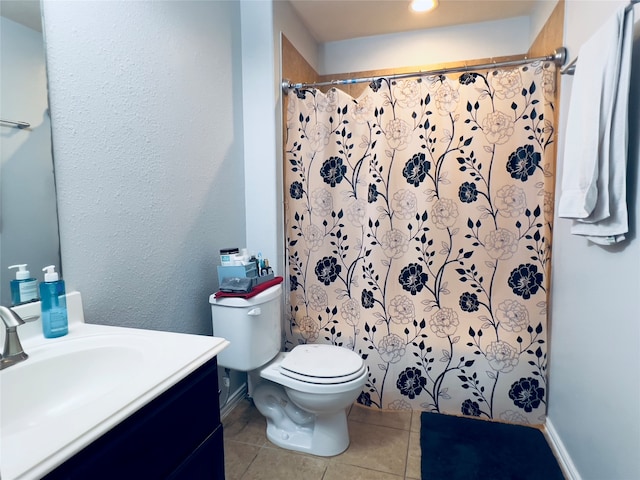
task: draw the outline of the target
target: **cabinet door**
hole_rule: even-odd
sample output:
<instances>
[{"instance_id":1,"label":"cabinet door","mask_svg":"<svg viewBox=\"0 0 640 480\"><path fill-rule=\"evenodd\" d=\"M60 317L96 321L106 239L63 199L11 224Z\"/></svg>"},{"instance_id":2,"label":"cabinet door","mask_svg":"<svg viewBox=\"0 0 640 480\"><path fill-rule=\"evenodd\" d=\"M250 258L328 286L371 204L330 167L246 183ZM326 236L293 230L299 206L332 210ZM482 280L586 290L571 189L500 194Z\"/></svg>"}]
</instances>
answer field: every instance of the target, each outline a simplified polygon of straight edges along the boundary
<instances>
[{"instance_id":1,"label":"cabinet door","mask_svg":"<svg viewBox=\"0 0 640 480\"><path fill-rule=\"evenodd\" d=\"M207 363L95 441L44 478L48 480L63 479L93 480L162 479L166 478L179 468L187 458L203 444L220 425L216 359ZM222 457L222 445L218 456Z\"/></svg>"},{"instance_id":2,"label":"cabinet door","mask_svg":"<svg viewBox=\"0 0 640 480\"><path fill-rule=\"evenodd\" d=\"M223 428L221 424L203 443L169 478L169 480L224 480L225 476L223 446Z\"/></svg>"}]
</instances>

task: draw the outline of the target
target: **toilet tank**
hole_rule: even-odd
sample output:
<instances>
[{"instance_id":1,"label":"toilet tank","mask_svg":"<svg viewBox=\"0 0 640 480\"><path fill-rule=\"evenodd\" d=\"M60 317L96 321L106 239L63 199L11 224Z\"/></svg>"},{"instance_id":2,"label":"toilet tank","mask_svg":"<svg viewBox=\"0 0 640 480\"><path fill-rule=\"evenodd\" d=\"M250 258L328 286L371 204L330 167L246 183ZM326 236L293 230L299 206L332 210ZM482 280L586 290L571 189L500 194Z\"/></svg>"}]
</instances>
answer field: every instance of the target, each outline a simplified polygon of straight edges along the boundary
<instances>
[{"instance_id":1,"label":"toilet tank","mask_svg":"<svg viewBox=\"0 0 640 480\"><path fill-rule=\"evenodd\" d=\"M256 369L266 364L277 355L281 348L282 322L282 285L278 284L263 291L253 297L246 299L239 297L225 297L215 298L215 294L210 296L213 328L213 335L227 339L231 344L217 356L218 364L223 367L241 371L248 371Z\"/></svg>"}]
</instances>

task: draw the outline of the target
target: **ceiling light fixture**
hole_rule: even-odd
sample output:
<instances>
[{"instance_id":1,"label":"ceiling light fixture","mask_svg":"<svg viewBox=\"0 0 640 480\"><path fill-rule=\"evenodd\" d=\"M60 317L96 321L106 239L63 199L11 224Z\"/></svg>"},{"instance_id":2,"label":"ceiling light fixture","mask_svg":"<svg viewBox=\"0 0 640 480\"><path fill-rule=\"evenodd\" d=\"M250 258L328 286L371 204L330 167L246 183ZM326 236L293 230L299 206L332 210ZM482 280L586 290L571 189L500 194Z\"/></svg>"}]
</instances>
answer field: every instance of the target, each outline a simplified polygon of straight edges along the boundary
<instances>
[{"instance_id":1,"label":"ceiling light fixture","mask_svg":"<svg viewBox=\"0 0 640 480\"><path fill-rule=\"evenodd\" d=\"M420 13L430 11L434 9L438 6L438 0L413 0L410 5L412 11Z\"/></svg>"}]
</instances>

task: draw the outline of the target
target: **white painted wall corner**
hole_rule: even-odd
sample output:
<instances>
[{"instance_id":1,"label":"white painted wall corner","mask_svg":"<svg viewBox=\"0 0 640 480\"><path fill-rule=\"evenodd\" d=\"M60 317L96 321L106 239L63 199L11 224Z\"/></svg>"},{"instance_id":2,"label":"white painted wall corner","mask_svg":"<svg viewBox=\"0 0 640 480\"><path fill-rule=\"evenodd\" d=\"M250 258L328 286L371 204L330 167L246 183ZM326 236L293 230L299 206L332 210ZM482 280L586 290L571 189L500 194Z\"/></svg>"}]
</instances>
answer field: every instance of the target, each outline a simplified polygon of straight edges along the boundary
<instances>
[{"instance_id":1,"label":"white painted wall corner","mask_svg":"<svg viewBox=\"0 0 640 480\"><path fill-rule=\"evenodd\" d=\"M569 480L582 480L582 479L560 437L549 417L547 417L542 430L553 452L557 459L565 477Z\"/></svg>"}]
</instances>

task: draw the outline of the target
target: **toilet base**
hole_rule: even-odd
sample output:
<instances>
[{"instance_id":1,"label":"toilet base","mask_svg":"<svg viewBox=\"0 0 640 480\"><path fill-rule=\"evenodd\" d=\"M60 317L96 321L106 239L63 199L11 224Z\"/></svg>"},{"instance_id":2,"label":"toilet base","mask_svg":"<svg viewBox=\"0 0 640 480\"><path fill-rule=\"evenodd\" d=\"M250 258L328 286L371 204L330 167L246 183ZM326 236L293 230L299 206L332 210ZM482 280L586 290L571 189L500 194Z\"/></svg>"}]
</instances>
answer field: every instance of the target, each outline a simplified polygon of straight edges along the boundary
<instances>
[{"instance_id":1,"label":"toilet base","mask_svg":"<svg viewBox=\"0 0 640 480\"><path fill-rule=\"evenodd\" d=\"M279 428L267 418L267 438L273 443L279 447L322 457L331 457L345 451L349 445L349 433L347 429L347 419L346 412L325 415L321 418L316 417L315 428L299 427L292 431Z\"/></svg>"},{"instance_id":2,"label":"toilet base","mask_svg":"<svg viewBox=\"0 0 640 480\"><path fill-rule=\"evenodd\" d=\"M349 445L349 438L346 409L324 414L314 414L303 410L296 406L289 398L284 388L270 382L262 382L253 389L253 399L257 408L267 421L267 438L276 445L282 448L324 457L337 455L346 450Z\"/></svg>"},{"instance_id":3,"label":"toilet base","mask_svg":"<svg viewBox=\"0 0 640 480\"><path fill-rule=\"evenodd\" d=\"M276 445L285 449L326 457L338 455L346 450L349 445L349 440L346 417L346 411L329 415L325 415L320 418L316 417L315 428L299 427L292 431L286 431L278 427L267 418L267 438Z\"/></svg>"}]
</instances>

